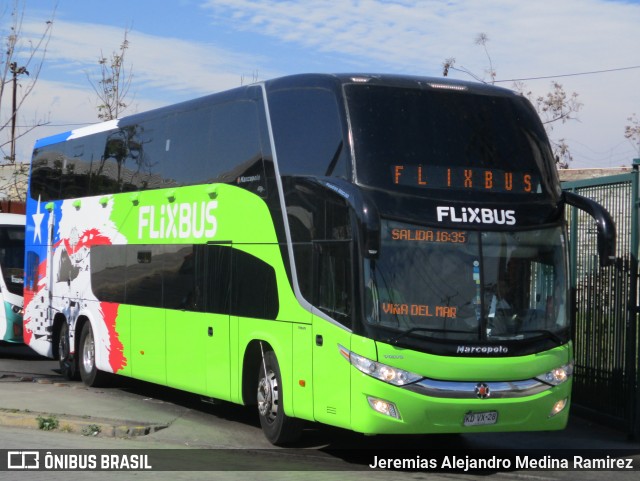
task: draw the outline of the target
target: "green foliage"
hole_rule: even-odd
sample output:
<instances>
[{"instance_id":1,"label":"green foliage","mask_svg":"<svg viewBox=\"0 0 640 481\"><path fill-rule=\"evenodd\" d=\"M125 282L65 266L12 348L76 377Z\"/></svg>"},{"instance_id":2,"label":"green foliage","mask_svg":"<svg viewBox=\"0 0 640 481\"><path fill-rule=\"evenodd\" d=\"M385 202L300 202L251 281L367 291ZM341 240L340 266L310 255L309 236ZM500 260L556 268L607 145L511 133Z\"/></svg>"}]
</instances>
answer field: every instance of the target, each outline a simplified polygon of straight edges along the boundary
<instances>
[{"instance_id":1,"label":"green foliage","mask_svg":"<svg viewBox=\"0 0 640 481\"><path fill-rule=\"evenodd\" d=\"M97 110L99 120L106 121L118 118L124 111L128 105L127 97L132 78L131 68L127 71L124 64L126 51L129 47L128 30L125 30L123 42L121 43L119 51L112 53L110 58L105 57L101 52L98 62L100 69L100 80L94 82L88 75L88 79L97 96L98 100Z\"/></svg>"},{"instance_id":2,"label":"green foliage","mask_svg":"<svg viewBox=\"0 0 640 481\"><path fill-rule=\"evenodd\" d=\"M38 423L38 427L40 430L49 431L57 429L59 425L58 419L54 416L38 416L36 419Z\"/></svg>"},{"instance_id":3,"label":"green foliage","mask_svg":"<svg viewBox=\"0 0 640 481\"><path fill-rule=\"evenodd\" d=\"M99 425L95 424L91 424L86 426L82 429L82 435L85 436L96 436L101 432L101 428Z\"/></svg>"}]
</instances>

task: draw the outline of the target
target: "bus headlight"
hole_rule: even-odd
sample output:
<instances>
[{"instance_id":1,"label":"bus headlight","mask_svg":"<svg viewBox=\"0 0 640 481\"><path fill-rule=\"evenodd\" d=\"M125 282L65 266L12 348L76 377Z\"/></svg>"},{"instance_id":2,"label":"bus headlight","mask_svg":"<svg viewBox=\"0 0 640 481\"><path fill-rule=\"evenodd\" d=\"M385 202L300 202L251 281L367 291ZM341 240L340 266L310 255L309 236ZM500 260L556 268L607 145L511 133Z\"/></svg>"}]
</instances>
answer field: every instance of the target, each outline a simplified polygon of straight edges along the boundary
<instances>
[{"instance_id":1,"label":"bus headlight","mask_svg":"<svg viewBox=\"0 0 640 481\"><path fill-rule=\"evenodd\" d=\"M367 396L368 403L372 409L381 414L392 417L397 419L401 419L399 412L395 404L391 402L381 399Z\"/></svg>"},{"instance_id":2,"label":"bus headlight","mask_svg":"<svg viewBox=\"0 0 640 481\"><path fill-rule=\"evenodd\" d=\"M552 417L558 414L564 410L568 403L568 399L564 397L564 399L557 401L553 406L551 411L548 417Z\"/></svg>"},{"instance_id":3,"label":"bus headlight","mask_svg":"<svg viewBox=\"0 0 640 481\"><path fill-rule=\"evenodd\" d=\"M355 367L362 372L370 376L393 385L402 386L415 382L423 378L422 376L411 372L396 368L369 359L354 353L339 345L340 353Z\"/></svg>"},{"instance_id":4,"label":"bus headlight","mask_svg":"<svg viewBox=\"0 0 640 481\"><path fill-rule=\"evenodd\" d=\"M556 386L565 382L573 375L573 369L574 365L573 361L569 363L547 372L535 378L543 382L551 385Z\"/></svg>"}]
</instances>

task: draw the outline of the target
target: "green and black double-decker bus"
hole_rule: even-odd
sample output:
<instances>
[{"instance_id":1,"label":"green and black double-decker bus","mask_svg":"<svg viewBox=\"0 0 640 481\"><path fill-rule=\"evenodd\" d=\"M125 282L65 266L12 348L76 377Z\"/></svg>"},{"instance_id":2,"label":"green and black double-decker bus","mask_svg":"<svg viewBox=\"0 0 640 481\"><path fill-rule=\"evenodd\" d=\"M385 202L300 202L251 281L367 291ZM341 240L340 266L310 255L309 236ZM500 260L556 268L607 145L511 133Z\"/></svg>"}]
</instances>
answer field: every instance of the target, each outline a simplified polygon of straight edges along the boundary
<instances>
[{"instance_id":1,"label":"green and black double-decker bus","mask_svg":"<svg viewBox=\"0 0 640 481\"><path fill-rule=\"evenodd\" d=\"M58 358L64 373L94 386L111 372L257 408L266 437L274 444L293 443L306 420L372 434L551 430L564 428L568 417L573 366L567 272L566 202L588 210L597 220L601 262L610 262L615 234L609 215L596 203L561 191L554 161L543 127L525 97L491 86L439 79L380 75L299 75L270 80L43 139L35 145L29 186L26 235L24 339L37 353Z\"/></svg>"}]
</instances>

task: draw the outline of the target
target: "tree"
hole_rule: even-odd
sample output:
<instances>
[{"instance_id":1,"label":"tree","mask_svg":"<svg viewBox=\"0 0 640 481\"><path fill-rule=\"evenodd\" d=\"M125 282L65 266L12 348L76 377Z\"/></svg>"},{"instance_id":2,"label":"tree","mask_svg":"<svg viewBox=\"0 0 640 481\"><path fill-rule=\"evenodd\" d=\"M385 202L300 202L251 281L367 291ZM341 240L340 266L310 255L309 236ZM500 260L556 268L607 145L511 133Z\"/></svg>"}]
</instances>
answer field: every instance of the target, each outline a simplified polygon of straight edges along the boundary
<instances>
[{"instance_id":1,"label":"tree","mask_svg":"<svg viewBox=\"0 0 640 481\"><path fill-rule=\"evenodd\" d=\"M125 67L125 55L130 44L128 38L129 29L124 31L124 38L119 50L112 52L111 56L108 60L101 51L98 62L100 66L100 79L95 83L87 73L87 78L98 98L97 110L99 119L105 121L118 118L126 109L129 106L127 98L133 77L131 66L128 70Z\"/></svg>"},{"instance_id":2,"label":"tree","mask_svg":"<svg viewBox=\"0 0 640 481\"><path fill-rule=\"evenodd\" d=\"M634 112L627 120L631 123L625 126L625 131L624 136L632 142L637 150L638 157L640 157L640 120Z\"/></svg>"},{"instance_id":3,"label":"tree","mask_svg":"<svg viewBox=\"0 0 640 481\"><path fill-rule=\"evenodd\" d=\"M552 136L554 125L577 119L577 114L583 105L578 99L578 93L572 92L569 96L560 82L551 81L551 90L544 95L535 95L521 82L513 83L513 89L528 98L535 108L547 132L553 151L557 167L562 169L568 167L572 157L570 149L564 138L556 139ZM487 45L489 38L485 33L481 33L476 36L475 43L483 47L489 65L485 73L489 75L490 81L488 82L473 73L464 67L455 67L456 58L447 58L443 63L443 76L448 76L450 70L455 70L466 74L481 82L495 84L497 76Z\"/></svg>"},{"instance_id":4,"label":"tree","mask_svg":"<svg viewBox=\"0 0 640 481\"><path fill-rule=\"evenodd\" d=\"M489 65L485 72L490 76L491 80L488 82L482 77L478 76L468 69L462 66L458 67L455 67L456 59L452 57L446 59L443 63L443 76L448 76L450 70L455 70L466 74L478 81L484 83L489 83L494 84L496 80L496 71L493 66L493 62L488 50L487 45L489 38L485 33L479 33L475 39L475 44L483 47Z\"/></svg>"},{"instance_id":5,"label":"tree","mask_svg":"<svg viewBox=\"0 0 640 481\"><path fill-rule=\"evenodd\" d=\"M544 95L535 96L531 91L527 90L526 86L521 82L514 83L514 90L519 92L530 100L536 109L547 132L551 144L558 168L564 169L568 168L569 164L573 159L570 149L564 138L556 139L552 136L554 126L560 123L564 124L568 121L577 119L577 112L581 109L583 105L578 99L578 95L575 91L570 95L568 95L561 84L555 81L551 81L551 90Z\"/></svg>"},{"instance_id":6,"label":"tree","mask_svg":"<svg viewBox=\"0 0 640 481\"><path fill-rule=\"evenodd\" d=\"M25 0L13 0L11 5L2 6L0 12L0 40L2 44L0 55L0 163L12 166L12 173L1 187L0 191L10 199L24 200L28 169L27 158L20 162L16 157L16 142L37 127L47 124L46 120L35 118L30 121L19 119L19 113L26 100L34 89L42 69L52 31L55 8L42 26L41 33L35 38L28 38L22 29L25 13Z\"/></svg>"},{"instance_id":7,"label":"tree","mask_svg":"<svg viewBox=\"0 0 640 481\"><path fill-rule=\"evenodd\" d=\"M14 0L11 8L0 13L0 32L4 45L0 55L0 148L3 160L13 164L16 162L15 151L15 144L18 139L37 127L46 124L47 122L35 119L26 126L18 127L17 122L19 112L22 106L34 88L39 77L44 61L52 31L55 10L46 21L38 38L32 39L23 37L23 25L25 10L25 2L20 0ZM10 93L11 102L7 103L5 94ZM4 27L5 17L8 21Z\"/></svg>"}]
</instances>

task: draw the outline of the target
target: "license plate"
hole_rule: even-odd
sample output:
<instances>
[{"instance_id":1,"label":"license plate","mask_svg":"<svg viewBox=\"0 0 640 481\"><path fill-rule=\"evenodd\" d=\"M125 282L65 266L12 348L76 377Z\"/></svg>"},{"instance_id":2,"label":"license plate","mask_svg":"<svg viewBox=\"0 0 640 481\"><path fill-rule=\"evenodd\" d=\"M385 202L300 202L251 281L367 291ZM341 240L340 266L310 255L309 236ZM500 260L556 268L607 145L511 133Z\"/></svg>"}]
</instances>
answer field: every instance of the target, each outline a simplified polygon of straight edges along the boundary
<instances>
[{"instance_id":1,"label":"license plate","mask_svg":"<svg viewBox=\"0 0 640 481\"><path fill-rule=\"evenodd\" d=\"M496 424L498 417L498 411L488 411L486 412L469 412L464 415L464 420L463 422L464 426L470 426L487 425Z\"/></svg>"}]
</instances>

